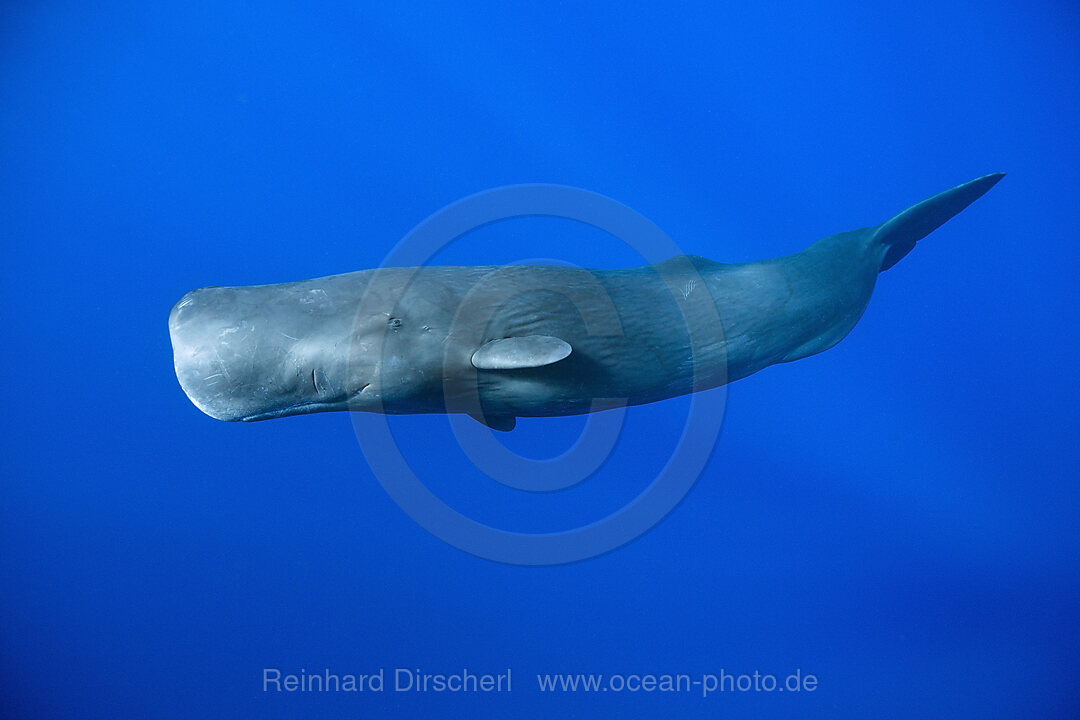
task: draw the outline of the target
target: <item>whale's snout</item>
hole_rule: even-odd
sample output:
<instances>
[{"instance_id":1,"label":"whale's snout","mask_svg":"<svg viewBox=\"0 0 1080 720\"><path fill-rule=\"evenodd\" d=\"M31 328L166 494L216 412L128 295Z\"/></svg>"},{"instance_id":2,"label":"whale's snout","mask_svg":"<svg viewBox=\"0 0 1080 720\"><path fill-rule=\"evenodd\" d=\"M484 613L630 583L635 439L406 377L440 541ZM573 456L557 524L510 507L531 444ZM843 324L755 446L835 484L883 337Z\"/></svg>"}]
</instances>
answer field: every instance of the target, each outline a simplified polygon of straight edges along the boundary
<instances>
[{"instance_id":1,"label":"whale's snout","mask_svg":"<svg viewBox=\"0 0 1080 720\"><path fill-rule=\"evenodd\" d=\"M189 292L173 307L169 321L176 376L184 392L198 408L215 419L227 421L249 421L346 408L350 402L354 402L367 386L366 382L347 382L345 361L338 351L347 346L347 328L331 313L318 313L321 308L310 300L311 292L299 287L256 286L252 287L208 287Z\"/></svg>"},{"instance_id":2,"label":"whale's snout","mask_svg":"<svg viewBox=\"0 0 1080 720\"><path fill-rule=\"evenodd\" d=\"M187 294L173 307L169 321L176 376L186 395L203 412L219 420L234 421L242 419L256 409L243 359L247 355L254 356L258 344L254 336L255 328L246 318L236 316L237 304L230 287L198 289Z\"/></svg>"}]
</instances>

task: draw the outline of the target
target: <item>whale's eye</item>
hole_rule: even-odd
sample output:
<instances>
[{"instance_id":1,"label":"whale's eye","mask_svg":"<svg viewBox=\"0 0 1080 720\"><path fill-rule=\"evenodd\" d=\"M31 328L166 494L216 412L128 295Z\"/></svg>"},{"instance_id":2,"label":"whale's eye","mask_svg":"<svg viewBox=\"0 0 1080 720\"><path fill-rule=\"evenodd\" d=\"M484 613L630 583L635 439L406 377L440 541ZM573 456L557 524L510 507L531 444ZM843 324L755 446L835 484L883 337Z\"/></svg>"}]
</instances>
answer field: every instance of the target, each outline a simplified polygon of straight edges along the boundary
<instances>
[{"instance_id":1,"label":"whale's eye","mask_svg":"<svg viewBox=\"0 0 1080 720\"><path fill-rule=\"evenodd\" d=\"M392 317L388 320L388 328L392 330L396 330L401 328L403 324L402 320L400 318Z\"/></svg>"}]
</instances>

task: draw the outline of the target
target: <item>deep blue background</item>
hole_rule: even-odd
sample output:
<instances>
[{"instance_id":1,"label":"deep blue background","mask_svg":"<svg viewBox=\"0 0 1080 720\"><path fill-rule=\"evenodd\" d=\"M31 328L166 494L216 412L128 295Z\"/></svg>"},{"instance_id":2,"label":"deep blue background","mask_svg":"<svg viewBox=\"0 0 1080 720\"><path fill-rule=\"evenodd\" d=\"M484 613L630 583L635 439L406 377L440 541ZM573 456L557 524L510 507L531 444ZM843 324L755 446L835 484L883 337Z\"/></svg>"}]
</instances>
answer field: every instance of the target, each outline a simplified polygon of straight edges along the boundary
<instances>
[{"instance_id":1,"label":"deep blue background","mask_svg":"<svg viewBox=\"0 0 1080 720\"><path fill-rule=\"evenodd\" d=\"M4 717L598 717L1073 717L1080 708L1080 552L1076 367L1080 84L1080 13L1073 2L782 3L754 10L605 3L591 9L494 3L396 10L301 3L6 3L0 17L0 357L5 387L0 500L0 701ZM996 169L1010 176L884 276L862 324L838 347L821 356L768 370L731 386L725 434L691 496L653 532L615 553L571 566L535 569L497 565L462 553L425 533L390 500L365 463L346 415L330 414L248 425L221 424L197 412L175 383L166 320L171 305L194 286L294 280L374 266L411 227L450 201L503 183L558 182L602 192L646 214L688 251L732 262L794 252L820 236L877 222L932 193ZM261 668L357 671L402 665L437 671L514 669L514 693L500 696L262 694ZM815 672L821 685L813 694L539 695L537 672L719 672ZM597 518L638 491L643 470L663 461L686 406L677 401L635 411L612 474L535 506L552 528ZM447 261L487 264L543 256L600 267L636 262L616 241L567 222L532 221L489 228L449 249ZM401 418L393 427L413 465L463 510L497 523L505 499L464 459L440 418ZM580 427L575 420L525 421L512 442L543 456ZM507 517L530 529L537 513L515 505Z\"/></svg>"}]
</instances>

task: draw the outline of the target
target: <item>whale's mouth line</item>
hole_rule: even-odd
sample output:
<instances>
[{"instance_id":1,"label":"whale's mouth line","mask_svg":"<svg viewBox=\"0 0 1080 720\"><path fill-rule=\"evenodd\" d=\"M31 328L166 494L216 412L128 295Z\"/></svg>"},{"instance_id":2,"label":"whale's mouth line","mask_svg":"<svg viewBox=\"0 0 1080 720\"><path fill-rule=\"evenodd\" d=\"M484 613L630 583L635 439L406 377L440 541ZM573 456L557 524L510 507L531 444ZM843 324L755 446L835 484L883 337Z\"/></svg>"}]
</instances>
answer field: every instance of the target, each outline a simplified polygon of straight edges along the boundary
<instances>
[{"instance_id":1,"label":"whale's mouth line","mask_svg":"<svg viewBox=\"0 0 1080 720\"><path fill-rule=\"evenodd\" d=\"M348 409L348 402L362 393L371 385L365 382L359 389L340 399L332 401L306 401L294 404L286 407L246 416L240 418L240 422L252 422L278 418L283 416L307 414L322 412Z\"/></svg>"}]
</instances>

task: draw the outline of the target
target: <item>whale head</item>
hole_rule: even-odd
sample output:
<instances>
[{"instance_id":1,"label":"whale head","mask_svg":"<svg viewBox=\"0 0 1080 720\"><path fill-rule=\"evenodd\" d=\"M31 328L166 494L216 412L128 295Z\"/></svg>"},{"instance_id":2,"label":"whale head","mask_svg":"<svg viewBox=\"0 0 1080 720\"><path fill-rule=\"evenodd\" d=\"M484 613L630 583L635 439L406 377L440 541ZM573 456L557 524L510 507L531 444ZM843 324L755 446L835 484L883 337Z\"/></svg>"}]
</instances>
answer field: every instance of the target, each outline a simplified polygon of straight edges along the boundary
<instances>
[{"instance_id":1,"label":"whale head","mask_svg":"<svg viewBox=\"0 0 1080 720\"><path fill-rule=\"evenodd\" d=\"M198 408L215 419L230 421L253 421L326 411L379 409L385 400L415 391L415 378L397 371L397 367L413 367L396 361L397 356L384 350L402 334L404 321L389 311L358 313L356 303L358 278L351 279L349 288L341 287L349 276L337 276L338 282L307 282L244 287L208 287L189 292L173 307L169 321L176 375L185 393Z\"/></svg>"}]
</instances>

